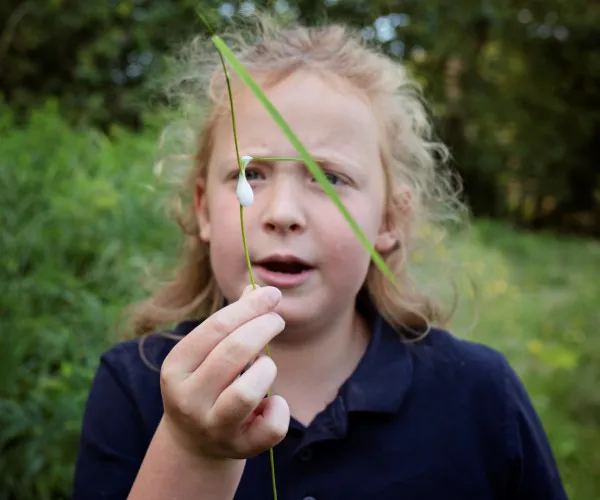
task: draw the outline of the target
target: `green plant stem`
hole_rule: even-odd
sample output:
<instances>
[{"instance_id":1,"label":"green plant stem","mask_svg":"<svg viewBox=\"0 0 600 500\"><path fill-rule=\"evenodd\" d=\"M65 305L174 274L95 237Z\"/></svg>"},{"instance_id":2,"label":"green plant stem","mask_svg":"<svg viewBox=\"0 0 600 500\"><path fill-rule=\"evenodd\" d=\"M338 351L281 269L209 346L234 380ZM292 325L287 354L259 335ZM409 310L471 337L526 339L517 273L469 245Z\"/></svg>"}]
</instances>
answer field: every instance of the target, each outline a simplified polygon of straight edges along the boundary
<instances>
[{"instance_id":1,"label":"green plant stem","mask_svg":"<svg viewBox=\"0 0 600 500\"><path fill-rule=\"evenodd\" d=\"M237 160L240 171L243 175L243 169L240 157L238 143L236 122L230 80L229 74L226 67L225 62L222 55L220 51L217 51L223 68L224 72L230 105L230 109L232 121L232 125L234 142ZM255 288L255 284L253 282L253 288Z\"/></svg>"},{"instance_id":2,"label":"green plant stem","mask_svg":"<svg viewBox=\"0 0 600 500\"><path fill-rule=\"evenodd\" d=\"M302 158L282 157L255 157L252 159L256 160L265 161L303 161Z\"/></svg>"},{"instance_id":3,"label":"green plant stem","mask_svg":"<svg viewBox=\"0 0 600 500\"><path fill-rule=\"evenodd\" d=\"M230 109L232 121L233 134L236 156L238 164L240 170L240 174L244 174L244 169L240 158L234 107L229 74L227 70L223 56L220 50L217 50L224 72L230 105ZM244 208L240 203L240 220L242 239L245 257L251 283L253 290L256 290L256 283L254 278L248 250L244 224ZM274 458L274 451L272 447L269 450L271 475L273 491L273 499L278 500L276 481ZM265 349L267 356L271 357L269 345L267 342ZM267 392L267 396L271 398L271 387Z\"/></svg>"},{"instance_id":4,"label":"green plant stem","mask_svg":"<svg viewBox=\"0 0 600 500\"><path fill-rule=\"evenodd\" d=\"M252 286L255 291L256 285L253 274L251 263L247 246L244 223L244 208L240 203L240 218L242 239L244 250L245 257L247 265L249 271L250 279Z\"/></svg>"}]
</instances>

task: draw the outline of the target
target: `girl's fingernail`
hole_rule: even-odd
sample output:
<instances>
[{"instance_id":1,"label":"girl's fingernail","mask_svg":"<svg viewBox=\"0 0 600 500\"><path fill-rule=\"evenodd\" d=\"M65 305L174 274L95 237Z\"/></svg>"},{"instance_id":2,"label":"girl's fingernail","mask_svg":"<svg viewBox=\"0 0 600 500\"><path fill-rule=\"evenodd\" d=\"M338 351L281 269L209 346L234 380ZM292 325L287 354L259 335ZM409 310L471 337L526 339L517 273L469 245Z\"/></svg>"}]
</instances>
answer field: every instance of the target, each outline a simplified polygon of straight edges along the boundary
<instances>
[{"instance_id":1,"label":"girl's fingernail","mask_svg":"<svg viewBox=\"0 0 600 500\"><path fill-rule=\"evenodd\" d=\"M274 287L269 287L265 289L265 297L269 306L271 307L277 304L281 298L281 294L280 290Z\"/></svg>"}]
</instances>

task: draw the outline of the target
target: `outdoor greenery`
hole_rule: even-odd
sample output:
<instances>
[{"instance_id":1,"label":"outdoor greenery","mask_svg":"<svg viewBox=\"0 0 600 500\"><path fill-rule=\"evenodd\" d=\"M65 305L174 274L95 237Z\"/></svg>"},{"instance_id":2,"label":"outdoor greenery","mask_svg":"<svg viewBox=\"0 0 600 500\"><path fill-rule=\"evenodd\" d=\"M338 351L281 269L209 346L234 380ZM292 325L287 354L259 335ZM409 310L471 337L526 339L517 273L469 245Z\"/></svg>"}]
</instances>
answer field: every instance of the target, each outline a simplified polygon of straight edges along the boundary
<instances>
[{"instance_id":1,"label":"outdoor greenery","mask_svg":"<svg viewBox=\"0 0 600 500\"><path fill-rule=\"evenodd\" d=\"M176 227L163 216L166 187L154 174L159 134L169 120L158 90L166 55L203 27L195 12L199 7L218 33L237 21L242 28L256 7L268 7L284 19L344 21L362 29L364 37L404 62L424 87L440 136L451 145L456 167L465 179L466 194L476 218L470 231L458 232L434 255L441 264L432 267L430 256L418 253L412 257L424 279L436 284L442 270L453 270L462 298L452 326L455 334L491 345L504 353L522 377L548 433L571 499L600 499L600 283L600 200L600 50L600 4L583 0L456 0L449 9L447 1L286 0L255 2L108 0L70 1L7 0L0 3L0 308L4 326L0 341L0 500L61 499L69 497L83 407L100 353L117 340L114 325L122 308L144 295L148 269L165 270L178 254Z\"/></svg>"},{"instance_id":2,"label":"outdoor greenery","mask_svg":"<svg viewBox=\"0 0 600 500\"><path fill-rule=\"evenodd\" d=\"M18 127L4 107L0 124L0 176L3 196L0 200L2 263L0 309L4 323L0 344L0 499L66 498L69 492L84 401L101 351L116 340L113 326L121 308L142 295L146 268L167 269L169 261L177 255L176 228L162 215L163 190L152 172L159 130L150 122L142 136L114 126L108 135L92 128L71 128L60 116L54 104L33 113L30 122ZM519 232L505 223L479 220L470 231L453 238L440 257L456 263L463 298L453 326L456 334L492 345L505 353L524 379L548 432L571 498L594 500L600 492L600 399L597 388L600 383L599 280L593 278L600 267L600 243L591 240ZM477 284L476 301L467 277Z\"/></svg>"},{"instance_id":3,"label":"outdoor greenery","mask_svg":"<svg viewBox=\"0 0 600 500\"><path fill-rule=\"evenodd\" d=\"M600 17L600 3L583 0L455 0L450 4L445 0L398 0L269 0L220 2L216 0L89 0L81 3L68 0L6 0L0 3L0 92L14 109L24 113L50 97L59 97L61 113L74 123L95 123L105 128L116 122L139 128L143 114L161 101L155 90L164 69L164 57L194 34L205 32L197 13L199 9L217 32L247 25L249 15L261 7L277 14L282 20L297 19L308 22L341 21L362 29L364 38L407 64L423 86L444 139L451 145L458 169L465 179L468 198L476 214L506 218L531 228L553 228L600 236L600 87Z\"/></svg>"}]
</instances>

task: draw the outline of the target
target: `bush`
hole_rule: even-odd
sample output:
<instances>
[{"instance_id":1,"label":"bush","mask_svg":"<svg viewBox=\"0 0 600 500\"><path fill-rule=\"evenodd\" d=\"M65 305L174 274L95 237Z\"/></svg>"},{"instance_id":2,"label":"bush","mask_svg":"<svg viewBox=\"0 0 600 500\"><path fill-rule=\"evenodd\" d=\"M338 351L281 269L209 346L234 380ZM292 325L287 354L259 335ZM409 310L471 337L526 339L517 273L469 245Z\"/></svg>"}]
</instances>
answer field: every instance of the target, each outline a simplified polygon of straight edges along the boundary
<instances>
[{"instance_id":1,"label":"bush","mask_svg":"<svg viewBox=\"0 0 600 500\"><path fill-rule=\"evenodd\" d=\"M0 125L0 176L3 194L0 199L1 235L1 280L0 309L3 320L3 334L0 338L0 498L32 499L64 498L68 496L85 398L101 351L114 339L111 334L118 310L131 301L140 287L138 278L141 263L148 263L154 255L167 251L172 242L165 237L170 232L153 201L153 193L144 186L152 176L152 156L155 140L115 129L110 138L92 129L78 130L68 127L58 115L54 103L45 108L35 113L26 127L17 129L8 110L2 109Z\"/></svg>"}]
</instances>

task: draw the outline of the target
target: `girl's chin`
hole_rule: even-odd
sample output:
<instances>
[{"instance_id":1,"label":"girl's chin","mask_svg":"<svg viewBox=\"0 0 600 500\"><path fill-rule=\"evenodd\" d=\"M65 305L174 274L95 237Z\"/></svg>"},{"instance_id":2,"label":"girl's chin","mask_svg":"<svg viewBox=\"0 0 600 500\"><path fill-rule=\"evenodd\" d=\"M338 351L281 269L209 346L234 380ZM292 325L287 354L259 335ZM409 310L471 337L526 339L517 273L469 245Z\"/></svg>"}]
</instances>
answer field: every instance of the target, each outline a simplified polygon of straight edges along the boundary
<instances>
[{"instance_id":1,"label":"girl's chin","mask_svg":"<svg viewBox=\"0 0 600 500\"><path fill-rule=\"evenodd\" d=\"M286 330L310 330L321 329L323 322L331 319L331 315L323 305L322 301L315 300L317 297L306 296L288 297L284 291L282 300L274 311L283 318L286 324Z\"/></svg>"}]
</instances>

